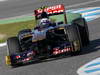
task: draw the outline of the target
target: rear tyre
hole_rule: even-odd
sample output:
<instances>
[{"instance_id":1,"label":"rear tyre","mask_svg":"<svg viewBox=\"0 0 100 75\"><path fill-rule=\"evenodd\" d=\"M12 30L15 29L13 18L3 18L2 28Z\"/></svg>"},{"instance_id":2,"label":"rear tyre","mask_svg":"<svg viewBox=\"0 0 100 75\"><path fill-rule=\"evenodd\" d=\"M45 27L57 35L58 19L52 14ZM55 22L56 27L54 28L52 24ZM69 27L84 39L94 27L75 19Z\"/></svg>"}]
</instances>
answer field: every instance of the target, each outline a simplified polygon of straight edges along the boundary
<instances>
[{"instance_id":1,"label":"rear tyre","mask_svg":"<svg viewBox=\"0 0 100 75\"><path fill-rule=\"evenodd\" d=\"M7 53L9 57L10 55L11 65L12 67L17 66L14 64L17 64L13 62L15 61L11 59L11 55L18 53L19 53L19 52L21 49L19 42L17 37L10 37L12 38L8 38L7 43Z\"/></svg>"},{"instance_id":2,"label":"rear tyre","mask_svg":"<svg viewBox=\"0 0 100 75\"><path fill-rule=\"evenodd\" d=\"M85 19L83 18L79 18L73 21L74 24L77 24L79 31L82 43L82 45L83 47L88 45L89 43L89 32L87 24Z\"/></svg>"},{"instance_id":3,"label":"rear tyre","mask_svg":"<svg viewBox=\"0 0 100 75\"><path fill-rule=\"evenodd\" d=\"M71 55L76 55L80 54L81 50L81 41L79 31L77 25L69 25L71 26L67 26L65 30L66 36L67 36L69 41L71 44L72 50L71 51Z\"/></svg>"}]
</instances>

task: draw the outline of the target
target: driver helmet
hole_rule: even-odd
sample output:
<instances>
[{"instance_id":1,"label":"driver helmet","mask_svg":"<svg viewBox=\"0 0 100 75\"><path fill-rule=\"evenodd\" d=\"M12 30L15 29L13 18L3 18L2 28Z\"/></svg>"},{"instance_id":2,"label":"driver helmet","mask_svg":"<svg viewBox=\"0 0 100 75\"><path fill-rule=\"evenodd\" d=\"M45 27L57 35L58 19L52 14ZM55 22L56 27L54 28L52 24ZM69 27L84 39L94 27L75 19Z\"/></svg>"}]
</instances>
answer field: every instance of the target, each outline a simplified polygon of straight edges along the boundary
<instances>
[{"instance_id":1,"label":"driver helmet","mask_svg":"<svg viewBox=\"0 0 100 75\"><path fill-rule=\"evenodd\" d=\"M48 18L44 18L40 20L40 25L43 26L49 26L51 23L49 19Z\"/></svg>"}]
</instances>

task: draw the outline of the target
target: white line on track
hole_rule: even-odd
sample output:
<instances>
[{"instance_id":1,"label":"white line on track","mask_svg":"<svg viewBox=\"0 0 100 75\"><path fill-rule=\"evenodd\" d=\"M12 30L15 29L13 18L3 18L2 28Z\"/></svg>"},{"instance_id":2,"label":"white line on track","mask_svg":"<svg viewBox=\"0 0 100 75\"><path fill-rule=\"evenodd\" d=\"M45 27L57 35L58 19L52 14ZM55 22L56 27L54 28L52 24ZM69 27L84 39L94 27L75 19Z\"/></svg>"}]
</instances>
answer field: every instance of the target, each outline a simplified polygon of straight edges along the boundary
<instances>
[{"instance_id":1,"label":"white line on track","mask_svg":"<svg viewBox=\"0 0 100 75\"><path fill-rule=\"evenodd\" d=\"M92 18L90 19L94 18L95 19L100 17L100 15L95 15L93 16L89 16L84 18L87 19Z\"/></svg>"},{"instance_id":2,"label":"white line on track","mask_svg":"<svg viewBox=\"0 0 100 75\"><path fill-rule=\"evenodd\" d=\"M3 2L8 0L0 0L0 2Z\"/></svg>"},{"instance_id":3,"label":"white line on track","mask_svg":"<svg viewBox=\"0 0 100 75\"><path fill-rule=\"evenodd\" d=\"M86 64L78 69L77 73L80 75L100 75L100 58L98 58ZM90 70L90 71L89 72L89 70ZM93 70L95 71L92 71Z\"/></svg>"},{"instance_id":4,"label":"white line on track","mask_svg":"<svg viewBox=\"0 0 100 75\"><path fill-rule=\"evenodd\" d=\"M0 47L6 46L6 43L2 43L1 45L0 43Z\"/></svg>"},{"instance_id":5,"label":"white line on track","mask_svg":"<svg viewBox=\"0 0 100 75\"><path fill-rule=\"evenodd\" d=\"M99 14L100 10L96 10L94 11L83 13L83 15L89 15L87 14L97 13L98 12Z\"/></svg>"},{"instance_id":6,"label":"white line on track","mask_svg":"<svg viewBox=\"0 0 100 75\"><path fill-rule=\"evenodd\" d=\"M94 9L99 9L100 7L89 7L85 8L73 9L69 10L69 12L72 11L73 13L77 13L90 10ZM97 11L98 10L96 10L96 11Z\"/></svg>"}]
</instances>

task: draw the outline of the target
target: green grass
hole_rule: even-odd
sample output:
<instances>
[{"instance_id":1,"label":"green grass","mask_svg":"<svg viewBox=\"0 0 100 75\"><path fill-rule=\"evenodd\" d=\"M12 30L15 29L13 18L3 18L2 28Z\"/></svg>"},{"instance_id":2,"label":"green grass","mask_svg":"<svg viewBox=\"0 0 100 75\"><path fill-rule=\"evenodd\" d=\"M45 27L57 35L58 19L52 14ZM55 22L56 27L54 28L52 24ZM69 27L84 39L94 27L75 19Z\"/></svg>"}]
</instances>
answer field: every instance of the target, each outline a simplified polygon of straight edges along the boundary
<instances>
[{"instance_id":1,"label":"green grass","mask_svg":"<svg viewBox=\"0 0 100 75\"><path fill-rule=\"evenodd\" d=\"M0 37L0 43L4 42L8 39L7 38L14 36L18 35L17 34L20 30L29 28L32 29L35 25L35 21L33 20L29 20L31 21L20 22L14 23L4 24L0 24L0 35L6 35L4 37Z\"/></svg>"}]
</instances>

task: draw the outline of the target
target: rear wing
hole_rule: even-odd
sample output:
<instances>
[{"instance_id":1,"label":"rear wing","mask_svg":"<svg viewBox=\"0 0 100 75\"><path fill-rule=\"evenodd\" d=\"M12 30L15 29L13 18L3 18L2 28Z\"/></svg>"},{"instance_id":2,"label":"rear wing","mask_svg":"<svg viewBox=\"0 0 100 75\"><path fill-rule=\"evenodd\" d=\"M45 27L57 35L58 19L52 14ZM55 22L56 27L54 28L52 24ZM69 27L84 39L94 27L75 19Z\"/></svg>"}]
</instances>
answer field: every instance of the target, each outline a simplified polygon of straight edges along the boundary
<instances>
[{"instance_id":1,"label":"rear wing","mask_svg":"<svg viewBox=\"0 0 100 75\"><path fill-rule=\"evenodd\" d=\"M43 8L39 9L41 8L34 10L34 12L36 20L39 19L39 15L44 11L49 15L47 16L51 16L60 14L64 14L65 10L64 5L60 4L61 5L57 5L48 7Z\"/></svg>"}]
</instances>

